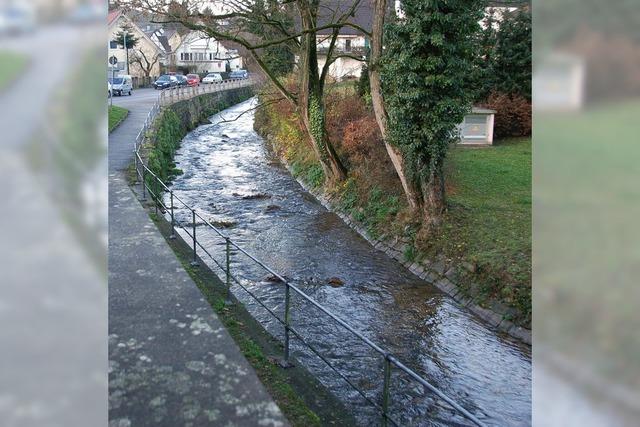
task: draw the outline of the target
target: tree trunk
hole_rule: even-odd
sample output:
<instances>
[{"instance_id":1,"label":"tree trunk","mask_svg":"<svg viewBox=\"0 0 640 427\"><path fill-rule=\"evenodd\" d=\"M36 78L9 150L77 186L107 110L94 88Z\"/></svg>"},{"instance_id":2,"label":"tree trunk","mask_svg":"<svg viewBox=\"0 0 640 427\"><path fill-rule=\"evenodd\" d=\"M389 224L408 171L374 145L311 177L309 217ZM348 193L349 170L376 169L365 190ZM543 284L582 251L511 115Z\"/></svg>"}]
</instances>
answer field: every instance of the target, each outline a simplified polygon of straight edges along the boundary
<instances>
[{"instance_id":1,"label":"tree trunk","mask_svg":"<svg viewBox=\"0 0 640 427\"><path fill-rule=\"evenodd\" d=\"M384 20L387 7L387 0L374 0L370 62L368 69L370 82L370 89L373 107L377 123L380 129L386 149L401 183L409 204L412 209L417 210L422 204L420 189L409 180L407 176L405 161L400 150L388 143L386 138L387 132L387 123L388 117L385 109L382 91L380 73L380 61L382 53Z\"/></svg>"},{"instance_id":2,"label":"tree trunk","mask_svg":"<svg viewBox=\"0 0 640 427\"><path fill-rule=\"evenodd\" d=\"M444 175L442 166L441 164L434 167L427 182L422 182L422 212L424 221L423 225L426 225L428 230L432 225L438 225L445 209L445 196Z\"/></svg>"},{"instance_id":3,"label":"tree trunk","mask_svg":"<svg viewBox=\"0 0 640 427\"><path fill-rule=\"evenodd\" d=\"M320 81L317 59L316 44L316 32L311 30L316 27L316 21L317 3L302 1L299 3L302 26L303 29L308 30L302 37L302 49L300 57L300 70L301 76L299 102L299 108L305 128L312 142L313 148L321 163L327 182L332 183L341 181L346 178L346 170L339 159L335 150L329 140L326 128L326 115L323 100L323 88Z\"/></svg>"}]
</instances>

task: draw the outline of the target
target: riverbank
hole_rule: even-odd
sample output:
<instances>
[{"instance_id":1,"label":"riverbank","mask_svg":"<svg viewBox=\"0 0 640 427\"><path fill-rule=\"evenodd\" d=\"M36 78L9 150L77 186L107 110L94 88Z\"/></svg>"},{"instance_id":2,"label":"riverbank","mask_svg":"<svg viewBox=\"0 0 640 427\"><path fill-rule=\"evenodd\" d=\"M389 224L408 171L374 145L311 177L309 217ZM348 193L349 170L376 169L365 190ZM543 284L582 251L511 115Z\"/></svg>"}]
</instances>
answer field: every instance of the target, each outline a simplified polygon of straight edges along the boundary
<instances>
[{"instance_id":1,"label":"riverbank","mask_svg":"<svg viewBox=\"0 0 640 427\"><path fill-rule=\"evenodd\" d=\"M359 98L348 88L342 87L332 93L327 102L329 132L341 157L350 170L347 180L333 188L323 188L324 176L321 168L308 146L294 114L285 103L271 105L256 112L256 130L269 140L275 153L287 166L294 177L309 191L378 249L400 262L418 276L434 284L494 327L530 344L531 302L531 139L504 142L484 149L454 148L450 151L447 173L448 209L441 227L426 238L420 233L420 221L410 213L397 178L382 144L373 115Z\"/></svg>"}]
</instances>

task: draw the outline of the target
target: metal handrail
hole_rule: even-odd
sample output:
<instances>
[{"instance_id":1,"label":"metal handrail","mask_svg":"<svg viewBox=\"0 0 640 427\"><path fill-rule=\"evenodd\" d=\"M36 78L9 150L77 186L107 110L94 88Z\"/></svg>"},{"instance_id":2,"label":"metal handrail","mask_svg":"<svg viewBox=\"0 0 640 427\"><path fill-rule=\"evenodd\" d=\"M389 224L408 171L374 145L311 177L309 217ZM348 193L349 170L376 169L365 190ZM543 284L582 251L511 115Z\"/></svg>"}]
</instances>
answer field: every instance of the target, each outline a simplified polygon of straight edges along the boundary
<instances>
[{"instance_id":1,"label":"metal handrail","mask_svg":"<svg viewBox=\"0 0 640 427\"><path fill-rule=\"evenodd\" d=\"M145 133L151 126L168 97L171 102L177 102L200 94L193 90L189 93L174 87L163 90L148 115L134 143L134 156L136 172L141 181L142 199L146 201L146 192L152 193L156 211L160 203L166 212L170 212L171 226L171 237L175 237L175 226L180 228L192 239L192 265L196 266L198 257L197 248L201 248L226 275L227 301L229 301L231 282L232 280L273 316L284 328L284 354L282 365L289 366L290 332L294 335L306 346L381 413L381 420L383 427L389 424L401 425L390 416L389 409L391 378L391 370L395 367L406 374L446 402L461 415L478 426L486 426L480 420L444 393L401 362L397 358L363 335L344 320L327 309L281 275L237 244L226 234L212 224L187 203L181 199L145 164L140 152ZM345 375L341 373L292 327L290 320L291 290L325 314L384 358L383 388L382 403L377 403L372 400L361 390L356 387ZM231 274L230 259L232 247L285 284L285 297L284 320L274 313L255 295L245 287L235 275ZM203 224L225 240L225 267L223 267L197 239L196 230L196 218L200 219ZM175 200L192 213L191 231L174 217ZM163 188L170 196L170 207L159 201L160 195L154 193L147 182L147 174ZM252 81L232 80L215 85L216 89L203 92L208 93L252 85Z\"/></svg>"}]
</instances>

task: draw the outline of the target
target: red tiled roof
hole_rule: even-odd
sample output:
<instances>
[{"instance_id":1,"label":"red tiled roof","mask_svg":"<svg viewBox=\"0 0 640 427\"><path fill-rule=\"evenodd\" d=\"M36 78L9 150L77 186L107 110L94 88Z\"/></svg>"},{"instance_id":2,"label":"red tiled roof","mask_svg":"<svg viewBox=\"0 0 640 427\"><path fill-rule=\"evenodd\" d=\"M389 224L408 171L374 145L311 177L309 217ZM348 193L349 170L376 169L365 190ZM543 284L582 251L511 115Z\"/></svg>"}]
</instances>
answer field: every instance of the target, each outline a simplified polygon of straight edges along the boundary
<instances>
[{"instance_id":1,"label":"red tiled roof","mask_svg":"<svg viewBox=\"0 0 640 427\"><path fill-rule=\"evenodd\" d=\"M109 12L107 16L107 21L108 25L110 25L122 14L122 10L118 9L117 9Z\"/></svg>"}]
</instances>

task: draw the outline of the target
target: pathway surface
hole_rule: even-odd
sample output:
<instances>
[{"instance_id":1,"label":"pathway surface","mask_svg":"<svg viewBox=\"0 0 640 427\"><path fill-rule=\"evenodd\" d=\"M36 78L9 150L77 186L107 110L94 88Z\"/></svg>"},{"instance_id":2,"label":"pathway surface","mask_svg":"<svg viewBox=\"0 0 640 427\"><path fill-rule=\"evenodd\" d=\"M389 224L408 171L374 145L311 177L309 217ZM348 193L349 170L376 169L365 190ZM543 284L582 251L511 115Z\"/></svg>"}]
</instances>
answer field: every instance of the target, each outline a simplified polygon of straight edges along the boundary
<instances>
[{"instance_id":1,"label":"pathway surface","mask_svg":"<svg viewBox=\"0 0 640 427\"><path fill-rule=\"evenodd\" d=\"M110 426L205 426L209 425L268 426L285 426L287 422L226 330L180 263L127 184L122 169L126 168L132 156L132 142L153 102L153 97L139 91L120 104L130 110L130 115L109 137L109 410Z\"/></svg>"}]
</instances>

